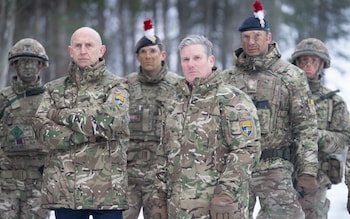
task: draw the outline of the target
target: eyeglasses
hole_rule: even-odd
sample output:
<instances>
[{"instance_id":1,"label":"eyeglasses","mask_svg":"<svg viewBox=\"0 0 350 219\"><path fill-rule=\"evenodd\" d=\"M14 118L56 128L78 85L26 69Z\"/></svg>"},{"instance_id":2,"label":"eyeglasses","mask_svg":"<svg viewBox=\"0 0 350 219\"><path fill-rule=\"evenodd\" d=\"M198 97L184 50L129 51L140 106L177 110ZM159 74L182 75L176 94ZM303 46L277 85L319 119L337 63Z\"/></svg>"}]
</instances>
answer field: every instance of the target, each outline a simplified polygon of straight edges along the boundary
<instances>
[{"instance_id":1,"label":"eyeglasses","mask_svg":"<svg viewBox=\"0 0 350 219\"><path fill-rule=\"evenodd\" d=\"M310 63L312 66L317 67L320 63L321 61L319 57L315 56L304 56L299 58L299 65L303 67L304 66L305 66Z\"/></svg>"}]
</instances>

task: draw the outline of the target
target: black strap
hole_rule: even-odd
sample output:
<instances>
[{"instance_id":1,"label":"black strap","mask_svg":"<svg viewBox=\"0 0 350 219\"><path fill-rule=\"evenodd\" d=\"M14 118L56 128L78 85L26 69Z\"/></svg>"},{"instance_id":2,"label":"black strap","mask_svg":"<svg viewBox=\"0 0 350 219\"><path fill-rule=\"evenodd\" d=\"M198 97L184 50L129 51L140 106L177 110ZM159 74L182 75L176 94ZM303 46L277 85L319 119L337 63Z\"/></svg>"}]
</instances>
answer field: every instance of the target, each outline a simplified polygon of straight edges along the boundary
<instances>
[{"instance_id":1,"label":"black strap","mask_svg":"<svg viewBox=\"0 0 350 219\"><path fill-rule=\"evenodd\" d=\"M261 155L260 160L264 160L272 158L281 158L290 161L291 159L291 154L290 147L286 146L284 146L278 149L269 149L263 150Z\"/></svg>"},{"instance_id":2,"label":"black strap","mask_svg":"<svg viewBox=\"0 0 350 219\"><path fill-rule=\"evenodd\" d=\"M338 92L340 92L340 90L338 89L333 91L332 91L326 94L322 95L316 100L314 101L317 103L321 102L321 101L326 99L331 98Z\"/></svg>"}]
</instances>

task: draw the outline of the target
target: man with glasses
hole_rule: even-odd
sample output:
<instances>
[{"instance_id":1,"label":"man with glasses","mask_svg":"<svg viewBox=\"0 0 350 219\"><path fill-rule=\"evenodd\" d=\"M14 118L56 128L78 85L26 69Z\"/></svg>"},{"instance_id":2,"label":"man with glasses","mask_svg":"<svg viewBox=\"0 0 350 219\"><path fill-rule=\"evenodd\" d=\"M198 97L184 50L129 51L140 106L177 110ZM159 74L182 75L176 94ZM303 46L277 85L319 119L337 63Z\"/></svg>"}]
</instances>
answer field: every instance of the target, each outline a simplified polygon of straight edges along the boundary
<instances>
[{"instance_id":1,"label":"man with glasses","mask_svg":"<svg viewBox=\"0 0 350 219\"><path fill-rule=\"evenodd\" d=\"M251 184L249 211L251 219L257 195L260 202L261 208L257 218L283 218L288 219L304 218L304 214L298 200L298 194L293 187L293 180L294 164L297 163L297 170L298 190L303 192L317 187L316 175L318 166L317 153L317 125L315 109L305 74L297 67L281 59L281 55L277 48L277 43L273 42L268 22L264 17L261 3L257 0L254 4L254 16L249 17L243 21L238 30L241 34L242 48L235 50L235 67L225 70L222 74L224 81L238 87L249 95L257 107L261 131L261 145L262 153L259 164L253 170Z\"/></svg>"},{"instance_id":2,"label":"man with glasses","mask_svg":"<svg viewBox=\"0 0 350 219\"><path fill-rule=\"evenodd\" d=\"M0 92L0 194L0 206L1 218L34 218L43 219L49 217L49 211L41 208L41 195L42 173L44 162L47 152L47 148L36 140L31 121L32 117L35 113L42 99L44 90L39 75L41 70L49 66L48 57L43 46L36 39L26 38L17 42L11 49L8 55L9 64L16 70L16 75L13 77L11 86L3 88Z\"/></svg>"}]
</instances>

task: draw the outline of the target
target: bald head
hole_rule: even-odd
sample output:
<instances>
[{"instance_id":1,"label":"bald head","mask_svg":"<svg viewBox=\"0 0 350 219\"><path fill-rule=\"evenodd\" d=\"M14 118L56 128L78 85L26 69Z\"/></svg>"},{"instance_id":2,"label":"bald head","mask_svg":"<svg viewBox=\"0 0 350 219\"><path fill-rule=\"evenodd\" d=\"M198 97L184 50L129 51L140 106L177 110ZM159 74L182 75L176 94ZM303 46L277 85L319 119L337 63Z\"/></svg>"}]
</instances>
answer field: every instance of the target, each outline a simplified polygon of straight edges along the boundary
<instances>
[{"instance_id":1,"label":"bald head","mask_svg":"<svg viewBox=\"0 0 350 219\"><path fill-rule=\"evenodd\" d=\"M89 27L81 27L72 34L70 46L68 48L69 53L74 62L81 68L88 66L92 66L99 62L99 59L102 58L106 50L105 45L102 45L102 41L99 33L93 29Z\"/></svg>"},{"instance_id":2,"label":"bald head","mask_svg":"<svg viewBox=\"0 0 350 219\"><path fill-rule=\"evenodd\" d=\"M75 37L79 36L80 35L89 35L93 38L95 38L96 42L100 45L102 45L102 41L99 33L95 30L89 27L82 27L78 29L72 34L71 38L71 42L70 42L72 46L72 43Z\"/></svg>"}]
</instances>

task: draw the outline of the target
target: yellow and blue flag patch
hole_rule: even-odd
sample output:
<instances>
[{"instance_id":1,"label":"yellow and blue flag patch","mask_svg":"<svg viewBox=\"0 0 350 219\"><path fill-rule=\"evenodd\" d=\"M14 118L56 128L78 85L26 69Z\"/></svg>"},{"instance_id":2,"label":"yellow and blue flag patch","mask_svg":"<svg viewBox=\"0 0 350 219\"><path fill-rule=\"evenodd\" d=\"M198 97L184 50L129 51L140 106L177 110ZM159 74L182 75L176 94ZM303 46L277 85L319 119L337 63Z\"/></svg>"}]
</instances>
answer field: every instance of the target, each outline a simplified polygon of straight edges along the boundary
<instances>
[{"instance_id":1,"label":"yellow and blue flag patch","mask_svg":"<svg viewBox=\"0 0 350 219\"><path fill-rule=\"evenodd\" d=\"M115 94L115 102L116 102L118 106L123 106L123 105L125 101L125 97L119 94Z\"/></svg>"},{"instance_id":2,"label":"yellow and blue flag patch","mask_svg":"<svg viewBox=\"0 0 350 219\"><path fill-rule=\"evenodd\" d=\"M246 137L250 137L252 135L253 131L253 125L251 121L250 120L246 120L244 121L240 121L240 129L242 134Z\"/></svg>"}]
</instances>

